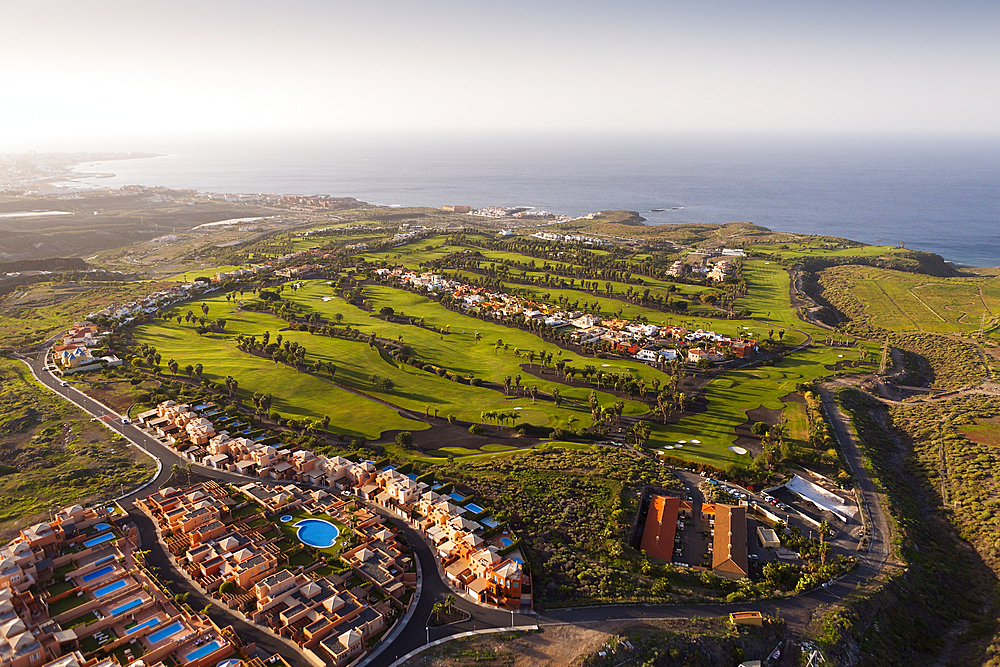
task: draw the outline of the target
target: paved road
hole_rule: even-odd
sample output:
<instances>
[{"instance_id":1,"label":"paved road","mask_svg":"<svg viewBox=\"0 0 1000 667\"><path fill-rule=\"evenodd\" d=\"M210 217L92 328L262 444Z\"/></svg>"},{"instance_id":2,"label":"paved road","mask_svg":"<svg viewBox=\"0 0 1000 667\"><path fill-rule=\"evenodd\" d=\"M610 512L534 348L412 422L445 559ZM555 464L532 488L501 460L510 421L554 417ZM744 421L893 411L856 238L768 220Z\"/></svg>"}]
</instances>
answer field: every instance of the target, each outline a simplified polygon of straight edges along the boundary
<instances>
[{"instance_id":1,"label":"paved road","mask_svg":"<svg viewBox=\"0 0 1000 667\"><path fill-rule=\"evenodd\" d=\"M829 388L821 390L835 430L872 514L873 528L870 550L853 572L824 588L783 600L737 604L693 605L628 605L548 612L537 616L538 626L570 624L598 624L627 619L682 618L723 615L738 610L757 610L784 617L793 631L801 631L807 624L813 609L818 605L835 602L850 593L880 571L888 557L888 526L873 485L861 463L860 452L847 426L847 420L834 403ZM436 558L424 538L400 520L395 520L414 550L423 570L422 594L408 625L376 656L364 664L373 667L387 667L397 658L431 640L470 630L532 623L528 618L502 610L486 608L457 596L456 607L469 613L469 620L444 627L427 629L432 606L453 592L439 576ZM73 387L61 385L62 380L44 370L45 353L39 353L35 358L26 358L35 375L44 385L97 417L112 416L107 422L111 428L161 461L161 469L151 483L121 500L140 530L144 547L152 551L152 561L165 572L173 573L172 579L196 601L195 607L204 607L209 600L181 577L156 539L151 520L131 505L134 500L154 492L170 477L173 465L189 463L174 451L131 424L123 424L120 417ZM297 667L302 664L302 657L294 655L276 639L214 605L209 615L221 625L231 625L246 636L253 637L266 650L280 653ZM226 482L244 483L248 477L199 466L199 473Z\"/></svg>"}]
</instances>

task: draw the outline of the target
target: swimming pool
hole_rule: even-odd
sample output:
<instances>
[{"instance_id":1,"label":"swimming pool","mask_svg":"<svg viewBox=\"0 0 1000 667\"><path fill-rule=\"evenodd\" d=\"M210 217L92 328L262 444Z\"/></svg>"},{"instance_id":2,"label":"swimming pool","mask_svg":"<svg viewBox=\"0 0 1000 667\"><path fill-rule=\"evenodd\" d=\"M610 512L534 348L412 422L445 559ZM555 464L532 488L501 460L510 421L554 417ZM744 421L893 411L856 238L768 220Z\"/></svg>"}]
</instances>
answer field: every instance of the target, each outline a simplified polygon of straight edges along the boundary
<instances>
[{"instance_id":1,"label":"swimming pool","mask_svg":"<svg viewBox=\"0 0 1000 667\"><path fill-rule=\"evenodd\" d=\"M286 522L286 523L291 521L293 517L290 515L284 515L280 517L280 521L282 522Z\"/></svg>"},{"instance_id":2,"label":"swimming pool","mask_svg":"<svg viewBox=\"0 0 1000 667\"><path fill-rule=\"evenodd\" d=\"M497 521L491 517L487 516L477 520L482 524L490 528L495 528L499 525Z\"/></svg>"},{"instance_id":3,"label":"swimming pool","mask_svg":"<svg viewBox=\"0 0 1000 667\"><path fill-rule=\"evenodd\" d=\"M156 644L182 631L184 627L180 621L177 621L155 632L150 634L147 638L151 644Z\"/></svg>"},{"instance_id":4,"label":"swimming pool","mask_svg":"<svg viewBox=\"0 0 1000 667\"><path fill-rule=\"evenodd\" d=\"M128 585L127 579L119 579L119 580L93 590L94 595L99 598L120 590Z\"/></svg>"},{"instance_id":5,"label":"swimming pool","mask_svg":"<svg viewBox=\"0 0 1000 667\"><path fill-rule=\"evenodd\" d=\"M88 540L83 543L84 548L90 548L116 539L118 537L113 533L108 533L98 537Z\"/></svg>"},{"instance_id":6,"label":"swimming pool","mask_svg":"<svg viewBox=\"0 0 1000 667\"><path fill-rule=\"evenodd\" d=\"M460 503L466 499L466 497L457 492L453 492L447 495L451 498L456 502Z\"/></svg>"},{"instance_id":7,"label":"swimming pool","mask_svg":"<svg viewBox=\"0 0 1000 667\"><path fill-rule=\"evenodd\" d=\"M226 646L225 642L219 639L217 639L187 654L184 658L186 662L191 662L204 657Z\"/></svg>"},{"instance_id":8,"label":"swimming pool","mask_svg":"<svg viewBox=\"0 0 1000 667\"><path fill-rule=\"evenodd\" d=\"M160 619L155 617L144 622L134 626L126 630L126 634L129 635L134 634L134 633L146 628L154 627L160 623Z\"/></svg>"},{"instance_id":9,"label":"swimming pool","mask_svg":"<svg viewBox=\"0 0 1000 667\"><path fill-rule=\"evenodd\" d=\"M111 616L117 616L123 614L140 606L145 602L141 599L137 598L112 609L111 610Z\"/></svg>"},{"instance_id":10,"label":"swimming pool","mask_svg":"<svg viewBox=\"0 0 1000 667\"><path fill-rule=\"evenodd\" d=\"M512 540L508 538L504 537L500 539L500 540L502 547L505 548L512 546L514 544L513 540Z\"/></svg>"},{"instance_id":11,"label":"swimming pool","mask_svg":"<svg viewBox=\"0 0 1000 667\"><path fill-rule=\"evenodd\" d=\"M115 568L109 565L96 570L82 576L81 579L83 582L88 583L112 572Z\"/></svg>"},{"instance_id":12,"label":"swimming pool","mask_svg":"<svg viewBox=\"0 0 1000 667\"><path fill-rule=\"evenodd\" d=\"M95 561L92 564L96 566L114 559L117 557L113 554L111 555L105 556Z\"/></svg>"},{"instance_id":13,"label":"swimming pool","mask_svg":"<svg viewBox=\"0 0 1000 667\"><path fill-rule=\"evenodd\" d=\"M315 548L326 548L334 546L336 539L339 534L339 529L334 525L327 521L319 519L305 519L293 525L298 528L297 535L299 539L302 543Z\"/></svg>"},{"instance_id":14,"label":"swimming pool","mask_svg":"<svg viewBox=\"0 0 1000 667\"><path fill-rule=\"evenodd\" d=\"M469 504L465 505L465 508L474 514L481 514L485 509L473 503Z\"/></svg>"},{"instance_id":15,"label":"swimming pool","mask_svg":"<svg viewBox=\"0 0 1000 667\"><path fill-rule=\"evenodd\" d=\"M111 529L110 525L106 523L100 523L93 526L95 533L100 533L107 530Z\"/></svg>"},{"instance_id":16,"label":"swimming pool","mask_svg":"<svg viewBox=\"0 0 1000 667\"><path fill-rule=\"evenodd\" d=\"M240 667L242 661L238 659L227 659L218 663L216 667Z\"/></svg>"}]
</instances>

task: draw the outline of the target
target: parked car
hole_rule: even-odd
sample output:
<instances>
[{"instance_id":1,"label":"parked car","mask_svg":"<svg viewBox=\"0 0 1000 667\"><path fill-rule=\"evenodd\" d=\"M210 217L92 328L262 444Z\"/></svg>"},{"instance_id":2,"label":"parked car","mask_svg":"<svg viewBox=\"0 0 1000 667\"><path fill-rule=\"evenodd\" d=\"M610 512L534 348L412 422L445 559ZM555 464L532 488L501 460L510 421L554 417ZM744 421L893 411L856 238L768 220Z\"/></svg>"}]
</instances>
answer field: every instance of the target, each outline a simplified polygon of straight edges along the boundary
<instances>
[{"instance_id":1,"label":"parked car","mask_svg":"<svg viewBox=\"0 0 1000 667\"><path fill-rule=\"evenodd\" d=\"M69 385L70 384L66 381L63 381L59 384L63 387L68 387Z\"/></svg>"}]
</instances>

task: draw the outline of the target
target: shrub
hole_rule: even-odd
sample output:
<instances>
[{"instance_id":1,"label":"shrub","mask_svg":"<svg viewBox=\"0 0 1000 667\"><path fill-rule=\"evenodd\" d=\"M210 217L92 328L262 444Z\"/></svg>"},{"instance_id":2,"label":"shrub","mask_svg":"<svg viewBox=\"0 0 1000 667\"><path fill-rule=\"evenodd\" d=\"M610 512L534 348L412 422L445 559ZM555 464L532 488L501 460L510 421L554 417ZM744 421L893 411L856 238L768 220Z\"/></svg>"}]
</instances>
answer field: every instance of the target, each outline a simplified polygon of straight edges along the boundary
<instances>
[{"instance_id":1,"label":"shrub","mask_svg":"<svg viewBox=\"0 0 1000 667\"><path fill-rule=\"evenodd\" d=\"M474 424L469 427L469 432L474 435L483 435L485 432L485 428L480 424Z\"/></svg>"},{"instance_id":2,"label":"shrub","mask_svg":"<svg viewBox=\"0 0 1000 667\"><path fill-rule=\"evenodd\" d=\"M413 445L413 437L412 432L406 431L402 431L396 435L395 440L396 444L401 447L405 449L410 449Z\"/></svg>"}]
</instances>

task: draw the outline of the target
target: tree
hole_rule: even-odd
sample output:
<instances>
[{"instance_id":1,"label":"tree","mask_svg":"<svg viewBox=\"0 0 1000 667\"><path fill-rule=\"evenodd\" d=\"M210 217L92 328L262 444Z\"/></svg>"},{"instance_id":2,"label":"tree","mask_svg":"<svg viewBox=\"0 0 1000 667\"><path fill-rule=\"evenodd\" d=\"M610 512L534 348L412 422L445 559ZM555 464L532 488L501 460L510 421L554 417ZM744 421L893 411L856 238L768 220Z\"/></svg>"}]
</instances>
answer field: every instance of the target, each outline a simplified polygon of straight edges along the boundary
<instances>
[{"instance_id":1,"label":"tree","mask_svg":"<svg viewBox=\"0 0 1000 667\"><path fill-rule=\"evenodd\" d=\"M554 388L552 391L552 396L554 404L558 407L562 404L563 400L563 396L558 388Z\"/></svg>"},{"instance_id":2,"label":"tree","mask_svg":"<svg viewBox=\"0 0 1000 667\"><path fill-rule=\"evenodd\" d=\"M412 432L408 431L402 431L396 435L395 440L396 444L404 449L410 449L413 445L413 437Z\"/></svg>"},{"instance_id":3,"label":"tree","mask_svg":"<svg viewBox=\"0 0 1000 667\"><path fill-rule=\"evenodd\" d=\"M386 317L391 317L395 312L393 308L389 306L385 306L380 309L380 314Z\"/></svg>"},{"instance_id":4,"label":"tree","mask_svg":"<svg viewBox=\"0 0 1000 667\"><path fill-rule=\"evenodd\" d=\"M169 360L167 365L173 375L177 374L179 368L179 364L173 359Z\"/></svg>"},{"instance_id":5,"label":"tree","mask_svg":"<svg viewBox=\"0 0 1000 667\"><path fill-rule=\"evenodd\" d=\"M444 604L444 609L447 614L452 614L454 609L455 597L453 594L449 594L445 599Z\"/></svg>"},{"instance_id":6,"label":"tree","mask_svg":"<svg viewBox=\"0 0 1000 667\"><path fill-rule=\"evenodd\" d=\"M432 615L434 616L436 625L441 623L441 615L443 612L443 605L439 602L432 605Z\"/></svg>"},{"instance_id":7,"label":"tree","mask_svg":"<svg viewBox=\"0 0 1000 667\"><path fill-rule=\"evenodd\" d=\"M238 589L237 584L232 580L225 580L221 585L219 589L220 593L226 595L230 595L236 593Z\"/></svg>"},{"instance_id":8,"label":"tree","mask_svg":"<svg viewBox=\"0 0 1000 667\"><path fill-rule=\"evenodd\" d=\"M194 369L195 374L200 378L202 377L203 371L203 366L201 363L197 363Z\"/></svg>"},{"instance_id":9,"label":"tree","mask_svg":"<svg viewBox=\"0 0 1000 667\"><path fill-rule=\"evenodd\" d=\"M186 365L184 370L186 374L190 377L194 371L194 367L192 365L188 364L189 365Z\"/></svg>"},{"instance_id":10,"label":"tree","mask_svg":"<svg viewBox=\"0 0 1000 667\"><path fill-rule=\"evenodd\" d=\"M759 422L754 423L750 428L751 433L759 437L763 437L768 430L767 424L761 421L757 421Z\"/></svg>"}]
</instances>

